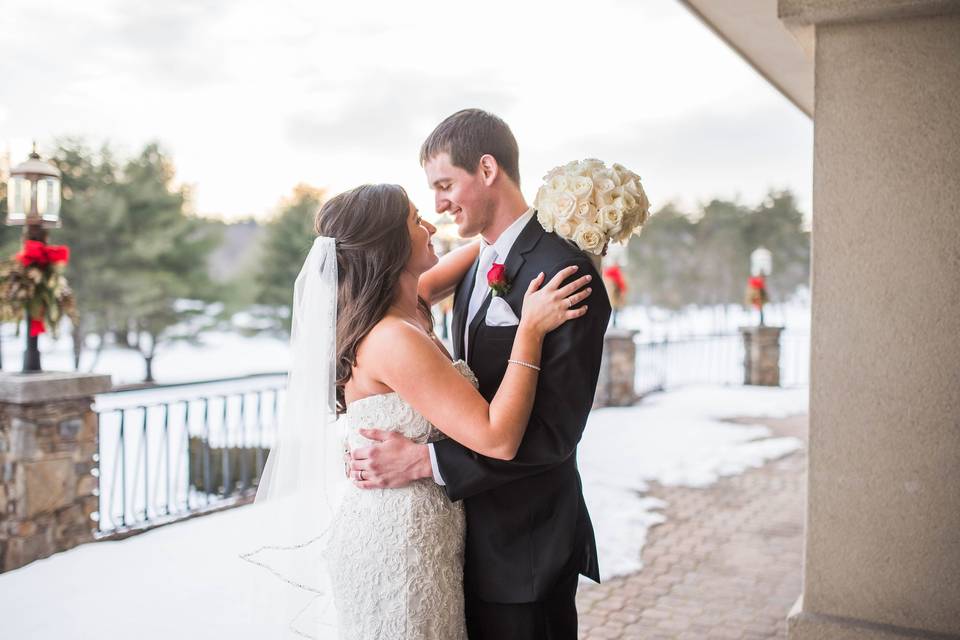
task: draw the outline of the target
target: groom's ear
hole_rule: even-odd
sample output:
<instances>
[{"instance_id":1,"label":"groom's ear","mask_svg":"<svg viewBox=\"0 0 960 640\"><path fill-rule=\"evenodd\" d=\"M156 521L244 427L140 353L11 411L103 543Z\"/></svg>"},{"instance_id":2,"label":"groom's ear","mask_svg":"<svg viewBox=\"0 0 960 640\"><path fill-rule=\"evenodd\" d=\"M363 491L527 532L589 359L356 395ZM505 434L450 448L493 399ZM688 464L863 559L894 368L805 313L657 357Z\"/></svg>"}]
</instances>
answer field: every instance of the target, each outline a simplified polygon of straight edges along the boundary
<instances>
[{"instance_id":1,"label":"groom's ear","mask_svg":"<svg viewBox=\"0 0 960 640\"><path fill-rule=\"evenodd\" d=\"M481 178L486 186L491 186L494 182L499 174L500 170L499 166L495 157L489 154L484 154L480 159L478 168Z\"/></svg>"}]
</instances>

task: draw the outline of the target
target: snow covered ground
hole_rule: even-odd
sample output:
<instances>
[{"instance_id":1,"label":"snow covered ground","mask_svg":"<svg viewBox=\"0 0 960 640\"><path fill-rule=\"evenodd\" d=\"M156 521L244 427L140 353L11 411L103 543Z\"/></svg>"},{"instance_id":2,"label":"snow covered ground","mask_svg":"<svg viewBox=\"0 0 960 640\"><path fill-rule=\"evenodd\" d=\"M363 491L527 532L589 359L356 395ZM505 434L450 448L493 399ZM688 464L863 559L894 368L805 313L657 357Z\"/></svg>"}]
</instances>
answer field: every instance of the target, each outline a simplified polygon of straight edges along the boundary
<instances>
[{"instance_id":1,"label":"snow covered ground","mask_svg":"<svg viewBox=\"0 0 960 640\"><path fill-rule=\"evenodd\" d=\"M201 345L178 343L160 346L154 362L154 375L158 382L169 383L231 377L257 373L285 371L288 363L287 339L265 335L246 337L236 332L211 331L201 335ZM620 312L619 327L639 330L639 341L646 342L722 333L735 334L739 326L757 324L756 312L738 305L687 307L682 312L670 312L662 309L636 306L627 308ZM110 374L115 384L137 383L144 378L144 361L137 352L107 345L94 363L94 350L85 350L81 358L81 370ZM786 327L787 334L809 335L810 313L808 295L803 289L788 303L767 306L766 324ZM45 370L73 371L72 343L66 324L59 340L53 340L50 334L40 335L39 345ZM2 335L2 351L4 370L17 371L22 365L24 337L12 335L12 325L4 325ZM737 359L732 351L730 360L736 367ZM785 369L792 370L785 362Z\"/></svg>"},{"instance_id":2,"label":"snow covered ground","mask_svg":"<svg viewBox=\"0 0 960 640\"><path fill-rule=\"evenodd\" d=\"M0 637L9 638L98 640L135 637L145 640L200 637L269 638L257 617L256 603L247 600L250 581L271 576L239 559L237 554L252 549L260 505L244 507L163 527L122 541L88 544L0 576ZM777 417L806 413L808 391L804 388L787 389L720 386L697 386L648 396L639 406L596 410L591 416L579 452L586 497L598 536L601 568L605 577L641 570L640 553L649 528L664 519L661 503L643 495L650 483L702 487L784 455L803 446L796 438L773 438L765 427L736 425L721 421L734 416ZM279 593L287 587L273 578L265 580L266 589Z\"/></svg>"}]
</instances>

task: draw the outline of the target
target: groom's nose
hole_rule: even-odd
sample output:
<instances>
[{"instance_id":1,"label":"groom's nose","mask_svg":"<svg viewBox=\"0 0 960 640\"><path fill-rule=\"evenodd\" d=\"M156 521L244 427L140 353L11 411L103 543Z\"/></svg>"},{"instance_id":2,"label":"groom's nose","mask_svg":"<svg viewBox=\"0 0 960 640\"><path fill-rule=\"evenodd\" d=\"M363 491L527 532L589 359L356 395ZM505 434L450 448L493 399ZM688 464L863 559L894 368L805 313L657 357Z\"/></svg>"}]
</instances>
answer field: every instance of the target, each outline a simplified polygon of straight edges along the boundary
<instances>
[{"instance_id":1,"label":"groom's nose","mask_svg":"<svg viewBox=\"0 0 960 640\"><path fill-rule=\"evenodd\" d=\"M438 193L435 193L435 209L437 213L444 213L448 209L450 205L449 201Z\"/></svg>"}]
</instances>

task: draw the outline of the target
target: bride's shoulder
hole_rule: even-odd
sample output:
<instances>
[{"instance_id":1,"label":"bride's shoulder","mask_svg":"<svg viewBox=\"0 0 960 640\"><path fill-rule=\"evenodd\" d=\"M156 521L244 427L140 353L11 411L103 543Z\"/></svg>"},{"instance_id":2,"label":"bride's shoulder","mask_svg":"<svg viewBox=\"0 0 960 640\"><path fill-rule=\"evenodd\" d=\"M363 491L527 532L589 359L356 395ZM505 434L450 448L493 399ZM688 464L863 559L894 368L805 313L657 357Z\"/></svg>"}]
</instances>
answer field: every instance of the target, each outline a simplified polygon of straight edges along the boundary
<instances>
[{"instance_id":1,"label":"bride's shoulder","mask_svg":"<svg viewBox=\"0 0 960 640\"><path fill-rule=\"evenodd\" d=\"M377 350L395 351L398 347L402 347L423 344L430 344L429 337L419 328L406 319L401 317L388 314L373 326L364 340L364 346L372 347Z\"/></svg>"}]
</instances>

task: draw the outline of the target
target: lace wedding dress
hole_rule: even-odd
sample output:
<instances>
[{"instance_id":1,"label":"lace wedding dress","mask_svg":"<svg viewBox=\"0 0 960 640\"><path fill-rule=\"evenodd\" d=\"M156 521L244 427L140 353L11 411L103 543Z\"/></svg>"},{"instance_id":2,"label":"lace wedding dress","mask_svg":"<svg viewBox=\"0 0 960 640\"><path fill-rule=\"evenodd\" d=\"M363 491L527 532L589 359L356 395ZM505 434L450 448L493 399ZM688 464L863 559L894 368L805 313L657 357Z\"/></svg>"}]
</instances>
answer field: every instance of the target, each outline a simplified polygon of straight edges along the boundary
<instances>
[{"instance_id":1,"label":"lace wedding dress","mask_svg":"<svg viewBox=\"0 0 960 640\"><path fill-rule=\"evenodd\" d=\"M369 490L350 486L334 518L333 533L327 551L340 637L344 640L466 640L462 585L465 525L462 502L452 503L441 488L431 479L422 479L402 489ZM432 442L445 437L396 393L365 397L348 406L348 445L351 449L369 444L357 431L362 428L375 428L398 432L418 443ZM477 380L464 361L458 360L452 364L477 387Z\"/></svg>"}]
</instances>

